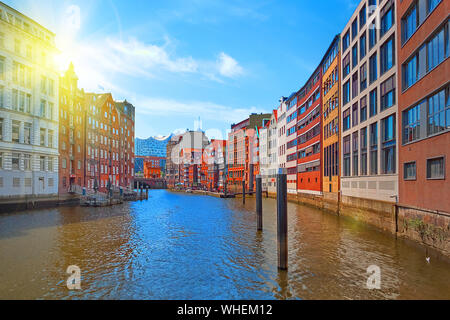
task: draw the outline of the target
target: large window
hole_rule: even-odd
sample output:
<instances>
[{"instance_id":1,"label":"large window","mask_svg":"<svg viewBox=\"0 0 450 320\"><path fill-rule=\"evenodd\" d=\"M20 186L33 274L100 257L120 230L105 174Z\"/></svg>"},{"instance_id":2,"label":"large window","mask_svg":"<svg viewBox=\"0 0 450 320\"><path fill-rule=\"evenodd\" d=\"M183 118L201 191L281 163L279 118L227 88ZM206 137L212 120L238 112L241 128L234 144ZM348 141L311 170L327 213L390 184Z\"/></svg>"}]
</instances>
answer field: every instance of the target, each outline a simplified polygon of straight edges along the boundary
<instances>
[{"instance_id":1,"label":"large window","mask_svg":"<svg viewBox=\"0 0 450 320\"><path fill-rule=\"evenodd\" d=\"M420 104L416 106L404 111L402 115L403 119L403 143L411 142L420 139L420 118L421 106Z\"/></svg>"},{"instance_id":2,"label":"large window","mask_svg":"<svg viewBox=\"0 0 450 320\"><path fill-rule=\"evenodd\" d=\"M12 142L17 143L21 142L20 141L20 121L13 120L12 123Z\"/></svg>"},{"instance_id":3,"label":"large window","mask_svg":"<svg viewBox=\"0 0 450 320\"><path fill-rule=\"evenodd\" d=\"M365 96L361 98L360 103L360 122L365 122L363 121L367 120L367 96Z\"/></svg>"},{"instance_id":4,"label":"large window","mask_svg":"<svg viewBox=\"0 0 450 320\"><path fill-rule=\"evenodd\" d=\"M381 38L386 32L390 30L394 23L394 8L392 4L388 9L383 8L381 15L382 15L380 25L381 23L380 36Z\"/></svg>"},{"instance_id":5,"label":"large window","mask_svg":"<svg viewBox=\"0 0 450 320\"><path fill-rule=\"evenodd\" d=\"M357 37L358 33L358 18L356 17L352 23L352 28L351 26L352 32L352 40L353 40Z\"/></svg>"},{"instance_id":6,"label":"large window","mask_svg":"<svg viewBox=\"0 0 450 320\"><path fill-rule=\"evenodd\" d=\"M353 176L358 176L359 172L358 170L358 166L359 160L358 161L359 155L359 150L358 145L359 147L359 142L358 131L357 131L352 134L352 147L353 157L352 155L353 161Z\"/></svg>"},{"instance_id":7,"label":"large window","mask_svg":"<svg viewBox=\"0 0 450 320\"><path fill-rule=\"evenodd\" d=\"M360 59L362 60L366 55L367 50L366 47L366 34L364 31L364 33L360 38Z\"/></svg>"},{"instance_id":8,"label":"large window","mask_svg":"<svg viewBox=\"0 0 450 320\"><path fill-rule=\"evenodd\" d=\"M375 123L371 124L370 127L370 174L375 175L373 174L378 174L378 125L376 121Z\"/></svg>"},{"instance_id":9,"label":"large window","mask_svg":"<svg viewBox=\"0 0 450 320\"><path fill-rule=\"evenodd\" d=\"M375 53L370 57L369 64L369 79L370 83L372 83L376 80L378 76L377 71L377 54Z\"/></svg>"},{"instance_id":10,"label":"large window","mask_svg":"<svg viewBox=\"0 0 450 320\"><path fill-rule=\"evenodd\" d=\"M32 124L30 123L24 123L24 144L31 144L31 138L32 128Z\"/></svg>"},{"instance_id":11,"label":"large window","mask_svg":"<svg viewBox=\"0 0 450 320\"><path fill-rule=\"evenodd\" d=\"M392 174L396 172L396 135L395 124L396 126L395 118L394 114L386 118L381 121L382 127L382 148L381 155L382 159L381 161L382 169L382 173L387 174Z\"/></svg>"},{"instance_id":12,"label":"large window","mask_svg":"<svg viewBox=\"0 0 450 320\"><path fill-rule=\"evenodd\" d=\"M377 103L377 88L376 88L370 92L369 97L369 103L370 117L371 117L377 114L378 110Z\"/></svg>"},{"instance_id":13,"label":"large window","mask_svg":"<svg viewBox=\"0 0 450 320\"><path fill-rule=\"evenodd\" d=\"M365 63L361 66L360 71L360 90L361 92L367 88L367 64Z\"/></svg>"},{"instance_id":14,"label":"large window","mask_svg":"<svg viewBox=\"0 0 450 320\"><path fill-rule=\"evenodd\" d=\"M353 104L352 109L352 126L354 127L358 125L358 112L359 114L358 106L358 102L357 102Z\"/></svg>"},{"instance_id":15,"label":"large window","mask_svg":"<svg viewBox=\"0 0 450 320\"><path fill-rule=\"evenodd\" d=\"M418 69L417 67L418 55L416 54L407 62L402 66L403 80L403 84L402 88L404 89L408 88L414 84L418 79Z\"/></svg>"},{"instance_id":16,"label":"large window","mask_svg":"<svg viewBox=\"0 0 450 320\"><path fill-rule=\"evenodd\" d=\"M388 79L381 84L380 87L381 95L381 99L380 110L383 111L391 107L396 103L395 94L396 90L396 86L395 75L394 75Z\"/></svg>"},{"instance_id":17,"label":"large window","mask_svg":"<svg viewBox=\"0 0 450 320\"><path fill-rule=\"evenodd\" d=\"M345 78L350 72L350 54L348 54L344 57L343 62L343 78Z\"/></svg>"},{"instance_id":18,"label":"large window","mask_svg":"<svg viewBox=\"0 0 450 320\"><path fill-rule=\"evenodd\" d=\"M369 35L369 49L373 48L375 45L377 41L377 31L376 20L373 20L370 24L368 29Z\"/></svg>"},{"instance_id":19,"label":"large window","mask_svg":"<svg viewBox=\"0 0 450 320\"><path fill-rule=\"evenodd\" d=\"M348 103L350 100L350 82L349 80L344 84L343 89L343 103L344 105Z\"/></svg>"},{"instance_id":20,"label":"large window","mask_svg":"<svg viewBox=\"0 0 450 320\"><path fill-rule=\"evenodd\" d=\"M450 128L450 102L448 88L446 90L442 90L439 92L428 98L427 115L427 134L430 135L435 134Z\"/></svg>"},{"instance_id":21,"label":"large window","mask_svg":"<svg viewBox=\"0 0 450 320\"><path fill-rule=\"evenodd\" d=\"M361 175L367 175L367 127L366 127L360 130L360 140L361 158Z\"/></svg>"},{"instance_id":22,"label":"large window","mask_svg":"<svg viewBox=\"0 0 450 320\"><path fill-rule=\"evenodd\" d=\"M12 170L19 170L20 168L20 154L18 153L12 153Z\"/></svg>"},{"instance_id":23,"label":"large window","mask_svg":"<svg viewBox=\"0 0 450 320\"><path fill-rule=\"evenodd\" d=\"M355 98L358 94L358 84L359 86L358 79L358 72L355 72L352 77L352 98Z\"/></svg>"},{"instance_id":24,"label":"large window","mask_svg":"<svg viewBox=\"0 0 450 320\"><path fill-rule=\"evenodd\" d=\"M344 156L343 171L343 175L346 176L350 176L351 173L350 168L351 167L350 160L351 153L350 146L350 135L347 136L343 138L343 152Z\"/></svg>"},{"instance_id":25,"label":"large window","mask_svg":"<svg viewBox=\"0 0 450 320\"><path fill-rule=\"evenodd\" d=\"M434 36L427 44L427 60L428 62L427 67L427 71L429 71L435 67L443 61L449 54L448 49L448 42L449 44L448 35L448 30L447 32L447 36L445 39L445 28L444 28Z\"/></svg>"},{"instance_id":26,"label":"large window","mask_svg":"<svg viewBox=\"0 0 450 320\"><path fill-rule=\"evenodd\" d=\"M360 29L362 29L364 26L366 22L366 6L364 5L360 11L359 14L360 25Z\"/></svg>"},{"instance_id":27,"label":"large window","mask_svg":"<svg viewBox=\"0 0 450 320\"><path fill-rule=\"evenodd\" d=\"M402 26L402 43L405 43L412 35L415 32L418 25L418 19L416 5L414 5L410 10L404 17L401 24Z\"/></svg>"},{"instance_id":28,"label":"large window","mask_svg":"<svg viewBox=\"0 0 450 320\"><path fill-rule=\"evenodd\" d=\"M357 41L354 46L352 48L352 68L354 68L358 63L358 46Z\"/></svg>"},{"instance_id":29,"label":"large window","mask_svg":"<svg viewBox=\"0 0 450 320\"><path fill-rule=\"evenodd\" d=\"M349 31L347 31L342 40L342 52L345 52L350 45L350 36Z\"/></svg>"},{"instance_id":30,"label":"large window","mask_svg":"<svg viewBox=\"0 0 450 320\"><path fill-rule=\"evenodd\" d=\"M427 159L427 179L444 179L445 177L445 168L444 157L440 157L432 159Z\"/></svg>"},{"instance_id":31,"label":"large window","mask_svg":"<svg viewBox=\"0 0 450 320\"><path fill-rule=\"evenodd\" d=\"M388 40L381 46L380 51L380 71L381 75L392 68L395 64L395 60L394 37L392 37Z\"/></svg>"},{"instance_id":32,"label":"large window","mask_svg":"<svg viewBox=\"0 0 450 320\"><path fill-rule=\"evenodd\" d=\"M343 131L350 129L350 108L348 108L348 109L344 111L343 116Z\"/></svg>"}]
</instances>

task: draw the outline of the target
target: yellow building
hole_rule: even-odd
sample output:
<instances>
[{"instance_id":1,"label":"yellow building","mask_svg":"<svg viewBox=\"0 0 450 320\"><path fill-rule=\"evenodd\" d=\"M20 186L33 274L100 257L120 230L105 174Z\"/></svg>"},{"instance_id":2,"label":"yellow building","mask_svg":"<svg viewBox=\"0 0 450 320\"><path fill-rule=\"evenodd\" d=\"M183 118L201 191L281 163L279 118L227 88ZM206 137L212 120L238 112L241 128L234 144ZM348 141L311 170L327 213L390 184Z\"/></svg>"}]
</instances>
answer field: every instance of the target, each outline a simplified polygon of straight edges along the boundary
<instances>
[{"instance_id":1,"label":"yellow building","mask_svg":"<svg viewBox=\"0 0 450 320\"><path fill-rule=\"evenodd\" d=\"M339 118L340 112L340 37L341 36L337 35L330 46L322 64L322 74L323 106L322 115L323 133L322 131L323 141L322 147L323 163L323 193L338 193L340 189L340 167L339 160L340 144L339 140L340 134L340 120Z\"/></svg>"}]
</instances>

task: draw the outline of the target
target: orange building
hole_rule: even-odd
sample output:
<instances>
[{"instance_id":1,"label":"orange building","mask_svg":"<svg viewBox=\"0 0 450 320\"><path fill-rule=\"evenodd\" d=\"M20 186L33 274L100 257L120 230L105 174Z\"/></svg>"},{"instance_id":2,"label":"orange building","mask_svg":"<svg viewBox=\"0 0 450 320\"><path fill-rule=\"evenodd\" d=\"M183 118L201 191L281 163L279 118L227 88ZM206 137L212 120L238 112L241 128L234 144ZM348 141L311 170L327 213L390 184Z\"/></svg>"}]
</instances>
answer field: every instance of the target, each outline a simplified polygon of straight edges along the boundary
<instances>
[{"instance_id":1,"label":"orange building","mask_svg":"<svg viewBox=\"0 0 450 320\"><path fill-rule=\"evenodd\" d=\"M212 139L210 144L205 148L204 155L204 159L206 171L206 185L207 189L212 190L223 190L224 185L223 185L225 173L226 146L227 142L226 140L218 140Z\"/></svg>"}]
</instances>

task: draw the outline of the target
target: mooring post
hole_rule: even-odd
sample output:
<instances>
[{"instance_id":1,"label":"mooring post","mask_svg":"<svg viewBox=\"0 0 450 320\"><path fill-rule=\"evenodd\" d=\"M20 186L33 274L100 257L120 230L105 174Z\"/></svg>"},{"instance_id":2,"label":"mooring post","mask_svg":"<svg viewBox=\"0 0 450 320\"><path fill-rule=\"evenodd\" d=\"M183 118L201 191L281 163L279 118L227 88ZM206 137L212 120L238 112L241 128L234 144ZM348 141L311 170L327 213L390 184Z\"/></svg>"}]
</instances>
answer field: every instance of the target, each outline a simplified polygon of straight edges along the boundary
<instances>
[{"instance_id":1,"label":"mooring post","mask_svg":"<svg viewBox=\"0 0 450 320\"><path fill-rule=\"evenodd\" d=\"M263 227L262 210L263 212L262 205L262 180L261 175L257 175L256 178L256 204L257 224L257 229L258 231L262 231Z\"/></svg>"},{"instance_id":2,"label":"mooring post","mask_svg":"<svg viewBox=\"0 0 450 320\"><path fill-rule=\"evenodd\" d=\"M243 200L243 204L245 204L245 180L243 180L242 183L242 188Z\"/></svg>"},{"instance_id":3,"label":"mooring post","mask_svg":"<svg viewBox=\"0 0 450 320\"><path fill-rule=\"evenodd\" d=\"M278 172L277 177L277 230L278 252L278 268L282 270L287 270L288 266L288 249L287 226L287 177L285 169L281 168Z\"/></svg>"}]
</instances>

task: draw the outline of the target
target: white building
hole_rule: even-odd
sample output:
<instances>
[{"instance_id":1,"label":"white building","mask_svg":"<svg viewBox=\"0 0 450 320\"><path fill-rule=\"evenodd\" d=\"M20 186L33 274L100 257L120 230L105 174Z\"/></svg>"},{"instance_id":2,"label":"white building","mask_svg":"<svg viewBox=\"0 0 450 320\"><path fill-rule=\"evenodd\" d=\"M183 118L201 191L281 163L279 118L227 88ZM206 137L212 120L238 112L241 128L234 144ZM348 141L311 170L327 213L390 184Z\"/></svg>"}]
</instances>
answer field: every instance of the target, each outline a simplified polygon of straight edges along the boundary
<instances>
[{"instance_id":1,"label":"white building","mask_svg":"<svg viewBox=\"0 0 450 320\"><path fill-rule=\"evenodd\" d=\"M269 169L268 146L268 127L264 127L259 130L259 144L260 150L259 155L260 169L260 173L262 180L262 190L266 192L268 185L268 173Z\"/></svg>"},{"instance_id":2,"label":"white building","mask_svg":"<svg viewBox=\"0 0 450 320\"><path fill-rule=\"evenodd\" d=\"M276 175L279 167L278 160L278 142L277 119L277 110L273 110L268 129L267 147L268 161L268 174L267 178L268 190L269 193L276 193Z\"/></svg>"},{"instance_id":3,"label":"white building","mask_svg":"<svg viewBox=\"0 0 450 320\"><path fill-rule=\"evenodd\" d=\"M58 75L54 66L54 56L57 50L54 44L54 34L27 17L6 5L0 2L0 198L58 195Z\"/></svg>"}]
</instances>

